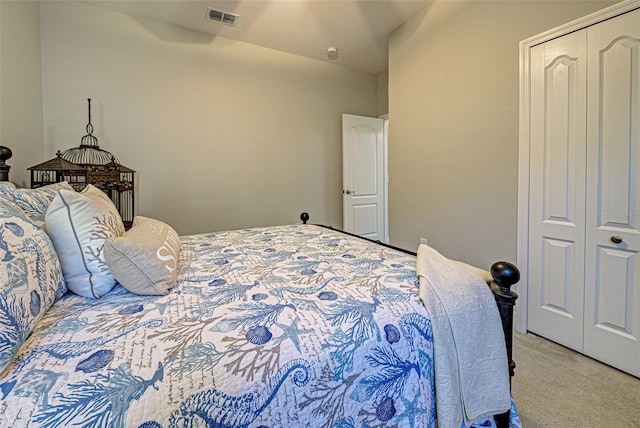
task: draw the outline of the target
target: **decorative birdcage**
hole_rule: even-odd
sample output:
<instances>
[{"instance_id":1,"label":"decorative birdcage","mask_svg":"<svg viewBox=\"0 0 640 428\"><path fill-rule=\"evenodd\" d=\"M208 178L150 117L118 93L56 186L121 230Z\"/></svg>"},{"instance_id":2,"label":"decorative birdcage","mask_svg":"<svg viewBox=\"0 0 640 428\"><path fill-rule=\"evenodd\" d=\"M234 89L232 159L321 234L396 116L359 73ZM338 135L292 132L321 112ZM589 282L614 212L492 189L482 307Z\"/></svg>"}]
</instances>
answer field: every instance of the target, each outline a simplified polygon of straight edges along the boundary
<instances>
[{"instance_id":1,"label":"decorative birdcage","mask_svg":"<svg viewBox=\"0 0 640 428\"><path fill-rule=\"evenodd\" d=\"M27 169L31 171L31 187L35 188L62 181L66 181L77 191L81 191L88 183L104 191L110 198L118 209L126 228L131 228L134 215L134 177L135 171L119 163L118 159L111 153L99 147L98 140L93 134L93 126L91 122L91 99L88 99L88 123L86 127L87 134L81 138L81 145L62 152L58 151L55 158Z\"/></svg>"}]
</instances>

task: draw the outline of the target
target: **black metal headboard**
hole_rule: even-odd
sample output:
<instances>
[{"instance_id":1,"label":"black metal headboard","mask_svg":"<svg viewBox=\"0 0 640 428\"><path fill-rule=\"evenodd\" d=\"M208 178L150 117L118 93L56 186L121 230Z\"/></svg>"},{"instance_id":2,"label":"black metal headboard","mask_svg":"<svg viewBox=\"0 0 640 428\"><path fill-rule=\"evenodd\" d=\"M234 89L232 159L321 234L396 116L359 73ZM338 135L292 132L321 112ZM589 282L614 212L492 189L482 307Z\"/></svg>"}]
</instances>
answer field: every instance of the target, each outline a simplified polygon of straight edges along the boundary
<instances>
[{"instance_id":1,"label":"black metal headboard","mask_svg":"<svg viewBox=\"0 0 640 428\"><path fill-rule=\"evenodd\" d=\"M4 162L12 157L12 152L9 148L4 146L0 146L0 181L9 181L9 171L11 167Z\"/></svg>"}]
</instances>

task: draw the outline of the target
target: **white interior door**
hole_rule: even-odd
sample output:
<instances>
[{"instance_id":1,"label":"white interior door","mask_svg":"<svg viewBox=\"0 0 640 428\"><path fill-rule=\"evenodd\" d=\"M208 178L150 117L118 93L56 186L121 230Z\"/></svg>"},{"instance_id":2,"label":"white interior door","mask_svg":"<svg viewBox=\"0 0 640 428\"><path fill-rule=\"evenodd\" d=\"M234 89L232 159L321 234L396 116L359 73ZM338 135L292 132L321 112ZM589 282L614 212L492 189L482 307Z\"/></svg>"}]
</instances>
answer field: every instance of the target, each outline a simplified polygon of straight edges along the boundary
<instances>
[{"instance_id":1,"label":"white interior door","mask_svg":"<svg viewBox=\"0 0 640 428\"><path fill-rule=\"evenodd\" d=\"M582 352L583 332L585 212L586 116L586 32L582 30L531 48L531 117L529 255L528 328L533 332Z\"/></svg>"},{"instance_id":2,"label":"white interior door","mask_svg":"<svg viewBox=\"0 0 640 428\"><path fill-rule=\"evenodd\" d=\"M640 133L640 10L636 10L588 28L588 84L590 88L587 125L588 151L586 254L584 353L640 377Z\"/></svg>"},{"instance_id":3,"label":"white interior door","mask_svg":"<svg viewBox=\"0 0 640 428\"><path fill-rule=\"evenodd\" d=\"M386 185L386 166L384 128L384 123L382 119L344 114L342 119L343 135L343 227L345 231L383 242L387 242L385 183Z\"/></svg>"}]
</instances>

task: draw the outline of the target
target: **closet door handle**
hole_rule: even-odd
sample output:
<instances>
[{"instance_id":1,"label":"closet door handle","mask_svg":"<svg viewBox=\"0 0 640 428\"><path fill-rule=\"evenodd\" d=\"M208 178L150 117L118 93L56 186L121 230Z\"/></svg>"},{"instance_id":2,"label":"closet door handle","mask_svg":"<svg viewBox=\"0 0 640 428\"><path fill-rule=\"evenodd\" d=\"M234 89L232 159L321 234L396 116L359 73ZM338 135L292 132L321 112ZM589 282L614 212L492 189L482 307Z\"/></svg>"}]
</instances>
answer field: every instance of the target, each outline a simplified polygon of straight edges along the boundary
<instances>
[{"instance_id":1,"label":"closet door handle","mask_svg":"<svg viewBox=\"0 0 640 428\"><path fill-rule=\"evenodd\" d=\"M615 235L610 237L610 241L615 244L619 244L622 243L623 239L619 236L618 236Z\"/></svg>"}]
</instances>

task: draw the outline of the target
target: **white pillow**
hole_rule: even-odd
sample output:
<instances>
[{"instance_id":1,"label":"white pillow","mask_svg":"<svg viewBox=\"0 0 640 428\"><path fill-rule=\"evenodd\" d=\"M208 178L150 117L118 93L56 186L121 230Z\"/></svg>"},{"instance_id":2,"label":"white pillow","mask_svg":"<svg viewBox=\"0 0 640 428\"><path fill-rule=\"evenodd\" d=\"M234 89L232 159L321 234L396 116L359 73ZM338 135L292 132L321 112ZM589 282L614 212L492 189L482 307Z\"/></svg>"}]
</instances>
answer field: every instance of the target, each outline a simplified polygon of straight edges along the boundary
<instances>
[{"instance_id":1,"label":"white pillow","mask_svg":"<svg viewBox=\"0 0 640 428\"><path fill-rule=\"evenodd\" d=\"M65 281L71 291L84 297L98 298L107 293L115 286L115 280L106 263L103 252L104 243L107 238L114 236L123 236L125 232L122 220L116 207L106 194L92 185L88 185L82 192L78 192L61 189L50 205L45 216L45 229L51 238L59 256Z\"/></svg>"},{"instance_id":2,"label":"white pillow","mask_svg":"<svg viewBox=\"0 0 640 428\"><path fill-rule=\"evenodd\" d=\"M133 223L133 227L121 237L112 237L106 240L104 247L105 259L112 273L118 282L130 292L141 295L166 295L175 284L177 276L177 266L180 250L180 239L176 231L170 226L158 220L139 216L135 216Z\"/></svg>"}]
</instances>

